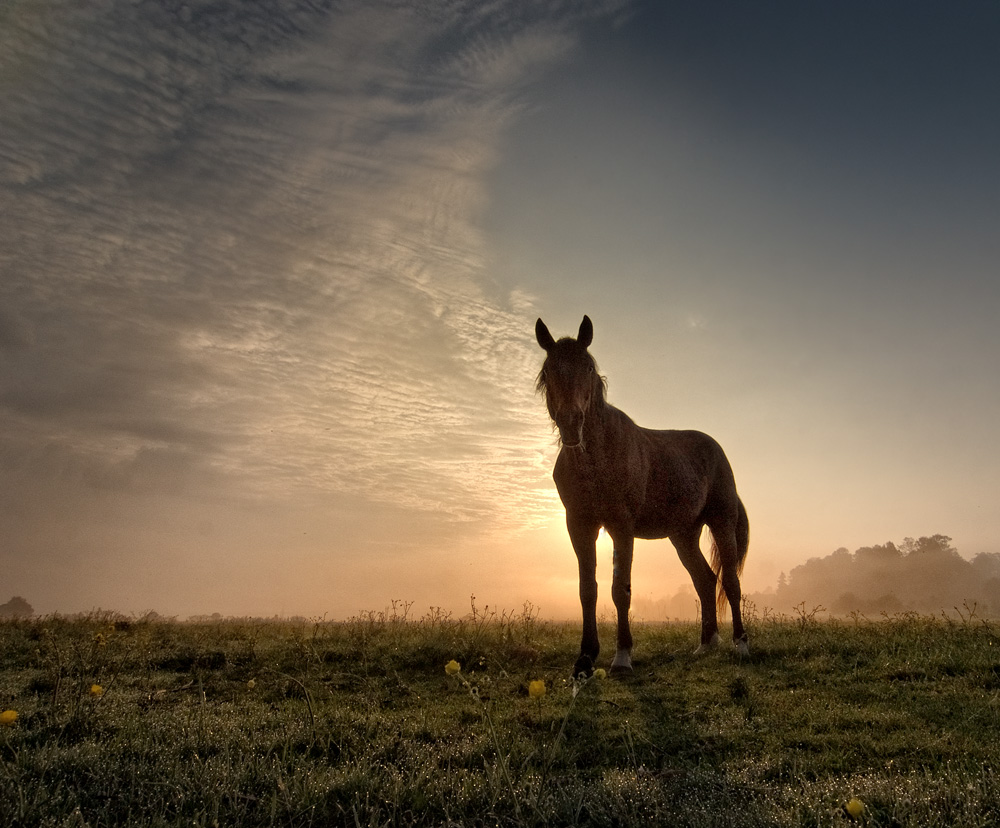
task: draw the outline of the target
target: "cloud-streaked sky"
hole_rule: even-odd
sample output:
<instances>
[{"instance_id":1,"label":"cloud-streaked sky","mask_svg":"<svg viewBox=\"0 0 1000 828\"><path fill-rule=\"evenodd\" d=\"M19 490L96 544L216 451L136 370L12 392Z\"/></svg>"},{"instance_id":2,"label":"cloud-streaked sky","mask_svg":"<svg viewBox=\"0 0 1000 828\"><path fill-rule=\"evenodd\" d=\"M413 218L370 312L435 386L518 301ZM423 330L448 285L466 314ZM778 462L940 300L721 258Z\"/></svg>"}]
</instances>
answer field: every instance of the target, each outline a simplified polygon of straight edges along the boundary
<instances>
[{"instance_id":1,"label":"cloud-streaked sky","mask_svg":"<svg viewBox=\"0 0 1000 828\"><path fill-rule=\"evenodd\" d=\"M1000 8L993 3L505 2L54 2L11 0L0 11L0 601L19 593L40 612L111 608L169 613L349 615L399 598L465 612L469 600L516 608L526 599L553 614L574 613L576 568L549 473L557 448L533 381L541 360L532 325L540 314L556 335L574 333L584 312L595 320L594 352L610 382L609 398L645 426L704 429L726 446L752 523L747 586L772 586L781 570L834 549L944 532L965 555L998 550L1000 245ZM668 542L639 544L634 579L636 597L671 596L688 581Z\"/></svg>"}]
</instances>

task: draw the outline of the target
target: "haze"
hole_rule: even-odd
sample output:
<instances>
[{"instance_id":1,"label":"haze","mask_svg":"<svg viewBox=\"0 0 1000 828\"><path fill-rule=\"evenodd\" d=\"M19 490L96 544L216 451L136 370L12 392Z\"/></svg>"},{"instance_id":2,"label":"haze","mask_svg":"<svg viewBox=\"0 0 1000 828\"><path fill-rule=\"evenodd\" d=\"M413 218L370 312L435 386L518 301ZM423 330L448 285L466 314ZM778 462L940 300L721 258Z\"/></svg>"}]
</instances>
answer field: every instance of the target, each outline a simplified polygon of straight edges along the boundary
<instances>
[{"instance_id":1,"label":"haze","mask_svg":"<svg viewBox=\"0 0 1000 828\"><path fill-rule=\"evenodd\" d=\"M20 594L39 612L116 611L346 617L399 599L465 613L470 602L517 609L527 599L548 616L576 616L576 569L550 473L558 448L533 382L542 359L532 329L540 315L556 335L574 334L584 313L595 321L594 353L609 381L609 399L643 426L706 430L725 446L752 523L746 589L763 590L810 557L943 532L965 558L998 551L996 497L1000 489L997 260L1000 253L1000 7L991 2L676 2L462 3L166 2L14 2L0 12L0 601ZM689 583L668 541L637 544L634 596L653 603ZM609 597L610 549L605 549L601 596Z\"/></svg>"}]
</instances>

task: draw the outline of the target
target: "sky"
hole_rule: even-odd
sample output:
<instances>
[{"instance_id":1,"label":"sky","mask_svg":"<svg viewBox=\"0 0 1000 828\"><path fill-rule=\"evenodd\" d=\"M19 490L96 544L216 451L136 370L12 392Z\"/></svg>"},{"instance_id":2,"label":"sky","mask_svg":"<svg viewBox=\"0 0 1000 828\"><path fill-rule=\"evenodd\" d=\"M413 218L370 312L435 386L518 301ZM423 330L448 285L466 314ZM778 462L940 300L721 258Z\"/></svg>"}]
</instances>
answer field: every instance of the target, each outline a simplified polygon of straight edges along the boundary
<instances>
[{"instance_id":1,"label":"sky","mask_svg":"<svg viewBox=\"0 0 1000 828\"><path fill-rule=\"evenodd\" d=\"M436 606L461 616L476 605L573 618L577 605L576 567L550 473L559 447L533 383L543 358L532 331L540 315L556 335L575 335L584 313L594 320L593 352L609 382L609 400L646 427L705 430L726 448L752 525L744 588L763 591L807 558L908 537L946 533L964 556L998 551L1000 262L1000 7L995 2L650 0L332 1L5 0L0 17L0 602L20 594L40 613L93 611L345 618L407 601L415 618ZM668 541L638 543L632 589L638 606L685 590L689 582ZM611 544L601 540L601 601L609 597Z\"/></svg>"}]
</instances>

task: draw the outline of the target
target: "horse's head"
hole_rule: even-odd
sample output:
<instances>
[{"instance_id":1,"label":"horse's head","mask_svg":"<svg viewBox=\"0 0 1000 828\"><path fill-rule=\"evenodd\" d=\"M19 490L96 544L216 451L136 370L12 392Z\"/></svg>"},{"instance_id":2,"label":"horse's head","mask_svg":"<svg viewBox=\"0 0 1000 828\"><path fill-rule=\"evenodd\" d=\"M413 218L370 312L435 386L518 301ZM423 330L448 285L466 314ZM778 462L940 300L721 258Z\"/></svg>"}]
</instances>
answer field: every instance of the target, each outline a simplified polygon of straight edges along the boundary
<instances>
[{"instance_id":1,"label":"horse's head","mask_svg":"<svg viewBox=\"0 0 1000 828\"><path fill-rule=\"evenodd\" d=\"M548 353L537 381L538 391L544 391L549 414L557 426L563 446L573 448L582 446L585 419L592 406L604 401L604 382L598 373L596 362L587 350L593 339L593 326L589 317L584 316L576 340L566 337L556 341L542 320L536 320L536 341Z\"/></svg>"}]
</instances>

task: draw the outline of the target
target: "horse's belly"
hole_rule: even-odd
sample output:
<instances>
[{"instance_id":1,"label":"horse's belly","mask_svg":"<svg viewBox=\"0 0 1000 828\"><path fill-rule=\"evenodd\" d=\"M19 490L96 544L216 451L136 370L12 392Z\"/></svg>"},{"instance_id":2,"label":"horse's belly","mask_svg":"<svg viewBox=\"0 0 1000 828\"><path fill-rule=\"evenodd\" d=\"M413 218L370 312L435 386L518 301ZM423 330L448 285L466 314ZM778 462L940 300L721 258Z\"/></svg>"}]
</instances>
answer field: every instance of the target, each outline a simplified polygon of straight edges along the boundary
<instances>
[{"instance_id":1,"label":"horse's belly","mask_svg":"<svg viewBox=\"0 0 1000 828\"><path fill-rule=\"evenodd\" d=\"M679 526L664 523L662 524L641 524L636 526L634 537L638 539L651 540L666 538L679 530Z\"/></svg>"},{"instance_id":2,"label":"horse's belly","mask_svg":"<svg viewBox=\"0 0 1000 828\"><path fill-rule=\"evenodd\" d=\"M690 529L698 519L701 509L701 503L694 501L685 502L679 499L670 499L669 501L657 504L648 504L635 518L635 537L642 539L661 539Z\"/></svg>"}]
</instances>

